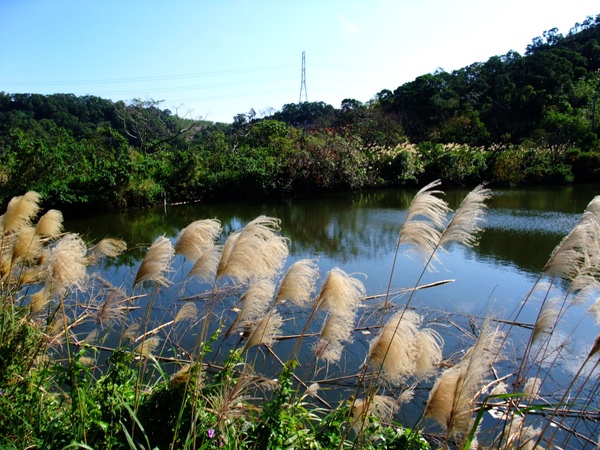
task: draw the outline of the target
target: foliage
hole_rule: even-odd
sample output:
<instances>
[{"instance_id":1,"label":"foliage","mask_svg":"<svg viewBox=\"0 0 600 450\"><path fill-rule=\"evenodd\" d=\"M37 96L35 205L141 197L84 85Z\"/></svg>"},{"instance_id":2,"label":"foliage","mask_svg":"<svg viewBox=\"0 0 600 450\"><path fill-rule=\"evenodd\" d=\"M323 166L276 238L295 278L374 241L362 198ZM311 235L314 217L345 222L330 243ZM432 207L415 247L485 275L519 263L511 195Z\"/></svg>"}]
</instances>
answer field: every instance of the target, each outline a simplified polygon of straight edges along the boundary
<instances>
[{"instance_id":1,"label":"foliage","mask_svg":"<svg viewBox=\"0 0 600 450\"><path fill-rule=\"evenodd\" d=\"M523 183L568 183L594 180L596 155L600 146L598 108L600 89L600 16L587 18L563 37L555 28L534 39L523 56L513 51L447 73L442 69L423 75L392 90L384 88L366 103L346 97L338 109L323 102L302 102L283 105L280 111L269 110L260 116L253 110L235 116L231 124L205 122L161 107L161 101L137 99L115 102L92 96L21 94L0 93L0 200L5 201L30 188L42 193L49 204L62 207L128 208L150 206L164 202L207 201L235 197L290 196L305 192L338 189L358 189L392 185L421 184L439 178L454 184L473 185L485 181L508 185ZM556 148L566 149L572 157L554 155ZM396 151L416 145L415 154Z\"/></svg>"}]
</instances>

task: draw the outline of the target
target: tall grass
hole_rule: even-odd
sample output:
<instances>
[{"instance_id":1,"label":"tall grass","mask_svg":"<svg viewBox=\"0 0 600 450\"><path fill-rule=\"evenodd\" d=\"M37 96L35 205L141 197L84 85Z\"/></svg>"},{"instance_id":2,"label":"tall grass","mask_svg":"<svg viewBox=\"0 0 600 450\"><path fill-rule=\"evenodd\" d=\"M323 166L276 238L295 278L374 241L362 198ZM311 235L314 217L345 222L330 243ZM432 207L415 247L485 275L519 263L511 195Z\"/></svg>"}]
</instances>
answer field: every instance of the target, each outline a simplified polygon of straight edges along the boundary
<instances>
[{"instance_id":1,"label":"tall grass","mask_svg":"<svg viewBox=\"0 0 600 450\"><path fill-rule=\"evenodd\" d=\"M600 257L600 196L592 201L573 230L554 251L535 285L508 319L489 316L462 332L465 346L459 354L445 354L443 337L433 318L411 305L415 291L443 284L420 285L422 274L432 268L450 244L476 246L490 192L480 185L452 213L435 181L419 191L398 230L397 250L387 292L380 303L368 301L360 275L333 268L321 278L316 261L300 259L285 270L289 249L276 218L261 216L223 238L220 223L215 219L194 221L173 240L160 235L148 249L130 286L114 286L100 276L98 265L127 249L124 242L111 238L88 244L78 235L63 232L61 213L51 210L38 219L40 196L31 192L11 200L1 220L0 275L0 446L6 448L141 448L152 449L267 448L478 448L595 447L598 433L597 389L600 337L590 337L589 350L568 379L557 375L566 343L555 332L566 316L584 309L598 322L600 307L598 297ZM415 252L424 272L415 280L402 280L394 271L396 258ZM537 321L523 330L520 315L542 293ZM346 358L350 343L369 335L360 364L352 365L356 358ZM422 414L412 423L399 423L399 415L408 403ZM393 284L406 284L402 301L391 299ZM425 388L429 398L419 407L414 395ZM552 297L555 285L568 286L561 299ZM171 287L175 274L182 274L182 286Z\"/></svg>"}]
</instances>

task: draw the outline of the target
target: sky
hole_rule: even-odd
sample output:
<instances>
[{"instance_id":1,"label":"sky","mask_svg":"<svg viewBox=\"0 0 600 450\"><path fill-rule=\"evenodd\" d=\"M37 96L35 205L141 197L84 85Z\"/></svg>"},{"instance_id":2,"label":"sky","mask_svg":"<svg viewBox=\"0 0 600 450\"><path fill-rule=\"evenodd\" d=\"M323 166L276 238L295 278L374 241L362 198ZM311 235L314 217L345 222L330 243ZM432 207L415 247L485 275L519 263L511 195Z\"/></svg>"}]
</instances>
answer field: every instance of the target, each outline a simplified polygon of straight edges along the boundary
<instances>
[{"instance_id":1,"label":"sky","mask_svg":"<svg viewBox=\"0 0 600 450\"><path fill-rule=\"evenodd\" d=\"M283 105L300 101L302 74L302 52L305 56L306 89L301 100L326 102L339 109L342 99L350 98L366 103L383 89L393 89L420 76L441 69L449 72L512 50L522 54L534 38L553 28L566 35L574 24L600 13L600 0L285 0L0 0L0 92L21 93L93 95L115 101L136 99L161 101L160 107L190 118L230 123L236 115L254 110L258 117L280 110Z\"/></svg>"}]
</instances>

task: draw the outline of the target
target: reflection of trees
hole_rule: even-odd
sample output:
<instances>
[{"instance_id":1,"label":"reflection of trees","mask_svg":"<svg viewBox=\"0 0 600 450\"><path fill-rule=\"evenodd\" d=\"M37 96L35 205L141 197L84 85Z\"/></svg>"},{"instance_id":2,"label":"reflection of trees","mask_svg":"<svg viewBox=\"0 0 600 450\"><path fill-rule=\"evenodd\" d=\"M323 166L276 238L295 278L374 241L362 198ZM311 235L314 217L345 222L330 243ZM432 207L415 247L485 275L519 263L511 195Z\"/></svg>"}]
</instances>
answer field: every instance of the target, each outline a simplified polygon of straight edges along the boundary
<instances>
[{"instance_id":1,"label":"reflection of trees","mask_svg":"<svg viewBox=\"0 0 600 450\"><path fill-rule=\"evenodd\" d=\"M282 235L290 239L291 253L303 257L325 256L342 263L380 258L393 251L405 212L413 198L415 191L397 189L323 195L319 198L306 198L277 203L248 202L220 204L194 204L107 214L75 220L67 218L66 229L83 235L88 242L96 242L107 236L122 238L128 243L129 250L116 261L115 265L133 265L144 256L146 247L159 235L176 236L180 230L195 220L213 218L220 220L224 229L224 237L260 215L272 216L281 219ZM595 191L574 187L558 189L498 191L490 202L491 210L483 226L484 230L479 247L474 250L480 257L502 261L533 273L539 272L547 260L552 250L569 230L592 197ZM446 190L445 198L454 210L468 192L462 189Z\"/></svg>"}]
</instances>

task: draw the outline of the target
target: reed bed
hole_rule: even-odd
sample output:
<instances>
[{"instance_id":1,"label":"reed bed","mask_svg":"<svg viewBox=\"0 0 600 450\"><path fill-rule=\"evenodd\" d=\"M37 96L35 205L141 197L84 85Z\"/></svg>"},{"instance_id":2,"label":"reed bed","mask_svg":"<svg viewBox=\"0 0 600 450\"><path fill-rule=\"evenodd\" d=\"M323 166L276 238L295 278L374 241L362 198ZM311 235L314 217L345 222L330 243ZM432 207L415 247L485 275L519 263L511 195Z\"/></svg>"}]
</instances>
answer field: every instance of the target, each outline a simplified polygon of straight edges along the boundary
<instances>
[{"instance_id":1,"label":"reed bed","mask_svg":"<svg viewBox=\"0 0 600 450\"><path fill-rule=\"evenodd\" d=\"M1 217L0 266L0 445L5 448L144 448L148 449L287 448L313 449L372 448L418 449L433 448L597 448L599 414L597 401L600 336L590 337L589 348L569 378L555 376L570 343L556 331L565 319L577 314L600 322L600 196L593 199L570 234L560 243L522 303L508 317L489 316L455 323L449 315L414 308L413 295L421 289L440 289L452 279L421 285L422 275L435 266L450 244L474 246L485 221L485 202L493 194L483 186L476 187L453 212L446 203L436 181L418 191L398 232L396 254L386 294L368 295L359 274L349 274L336 267L321 275L316 260L304 259L287 266L288 244L276 218L261 216L225 237L216 218L194 221L174 238L159 235L149 247L130 286L114 286L100 276L98 265L126 250L125 242L111 238L88 244L80 236L63 231L61 212L50 210L38 218L41 197L33 191L12 199ZM424 271L416 280L403 280L394 271L396 258L415 253ZM463 348L448 350L439 324L452 325L462 338ZM521 322L522 310L534 304L539 311L535 324ZM348 357L349 343L364 341L364 354ZM181 286L171 287L176 273L186 274ZM405 407L419 413L406 423ZM553 298L557 284L561 286L562 298Z\"/></svg>"}]
</instances>

